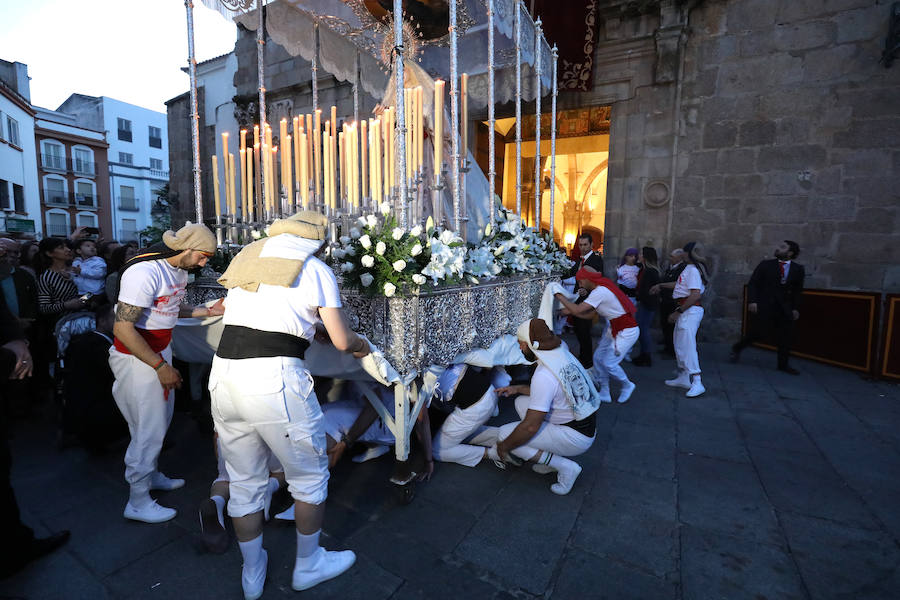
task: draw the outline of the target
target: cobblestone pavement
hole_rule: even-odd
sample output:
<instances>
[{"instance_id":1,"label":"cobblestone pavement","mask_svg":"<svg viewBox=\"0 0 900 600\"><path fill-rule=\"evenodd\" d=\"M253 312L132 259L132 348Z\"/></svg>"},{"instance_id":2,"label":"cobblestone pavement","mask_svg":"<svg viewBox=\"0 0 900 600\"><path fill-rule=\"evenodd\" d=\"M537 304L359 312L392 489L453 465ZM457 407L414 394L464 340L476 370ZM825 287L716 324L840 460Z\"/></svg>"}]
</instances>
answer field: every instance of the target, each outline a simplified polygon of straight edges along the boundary
<instances>
[{"instance_id":1,"label":"cobblestone pavement","mask_svg":"<svg viewBox=\"0 0 900 600\"><path fill-rule=\"evenodd\" d=\"M596 443L580 460L585 469L569 496L557 497L548 490L552 479L525 468L500 471L488 462L475 468L438 464L433 481L419 486L413 503L403 507L387 479L391 466L388 456L359 466L344 460L332 477L323 544L357 551L359 561L346 575L301 594L303 598L379 599L444 598L503 599L517 598L766 599L816 598L897 599L900 589L900 387L864 380L852 372L798 360L799 377L774 371L774 354L750 349L736 366L715 358L726 356L725 348L706 345L700 348L707 394L691 400L662 384L674 362L657 359L652 368L625 367L639 386L628 404L601 406ZM69 545L0 585L0 597L44 599L163 598L240 598L240 554L234 540L225 555L208 555L199 548L197 508L215 474L211 436L199 433L190 417L178 413L169 436L175 444L161 456L163 471L187 479L186 488L160 495L163 504L179 509L178 518L164 525L148 525L125 521L121 515L126 497L120 450L99 458L76 449L57 452L53 428L45 422L20 422L13 444L15 487L25 519L41 535L64 527L73 531ZM264 531L270 569L264 598L298 597L290 588L295 539L291 526L269 523ZM511 421L508 405L500 417Z\"/></svg>"}]
</instances>

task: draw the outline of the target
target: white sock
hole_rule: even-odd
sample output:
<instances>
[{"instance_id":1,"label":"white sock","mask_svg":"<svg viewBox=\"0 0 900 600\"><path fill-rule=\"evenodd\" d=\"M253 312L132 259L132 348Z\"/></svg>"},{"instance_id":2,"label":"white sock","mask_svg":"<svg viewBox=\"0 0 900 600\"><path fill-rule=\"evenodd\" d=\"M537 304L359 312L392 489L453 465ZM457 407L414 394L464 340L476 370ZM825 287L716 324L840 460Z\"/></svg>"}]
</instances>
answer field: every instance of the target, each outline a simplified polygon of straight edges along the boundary
<instances>
[{"instance_id":1,"label":"white sock","mask_svg":"<svg viewBox=\"0 0 900 600\"><path fill-rule=\"evenodd\" d=\"M224 520L224 509L226 505L226 501L224 497L218 495L214 495L209 498L215 503L217 510L218 521L223 528L225 527Z\"/></svg>"},{"instance_id":2,"label":"white sock","mask_svg":"<svg viewBox=\"0 0 900 600\"><path fill-rule=\"evenodd\" d=\"M151 504L155 501L151 497L147 488L135 488L133 485L130 489L129 498L129 503L135 508L142 508Z\"/></svg>"},{"instance_id":3,"label":"white sock","mask_svg":"<svg viewBox=\"0 0 900 600\"><path fill-rule=\"evenodd\" d=\"M246 542L239 542L239 547L242 555L245 568L255 568L259 563L262 558L263 546L262 548L263 536L261 533L257 538Z\"/></svg>"},{"instance_id":4,"label":"white sock","mask_svg":"<svg viewBox=\"0 0 900 600\"><path fill-rule=\"evenodd\" d=\"M493 446L486 449L487 451L488 458L495 461L502 460L498 453L496 449L496 446Z\"/></svg>"},{"instance_id":5,"label":"white sock","mask_svg":"<svg viewBox=\"0 0 900 600\"><path fill-rule=\"evenodd\" d=\"M321 529L313 534L308 535L300 533L299 531L296 532L297 542L297 559L298 563L302 559L308 558L315 553L319 546L319 538L321 533Z\"/></svg>"},{"instance_id":6,"label":"white sock","mask_svg":"<svg viewBox=\"0 0 900 600\"><path fill-rule=\"evenodd\" d=\"M701 375L699 373L697 374L690 375L690 377L692 384L695 382L702 385L701 379Z\"/></svg>"}]
</instances>

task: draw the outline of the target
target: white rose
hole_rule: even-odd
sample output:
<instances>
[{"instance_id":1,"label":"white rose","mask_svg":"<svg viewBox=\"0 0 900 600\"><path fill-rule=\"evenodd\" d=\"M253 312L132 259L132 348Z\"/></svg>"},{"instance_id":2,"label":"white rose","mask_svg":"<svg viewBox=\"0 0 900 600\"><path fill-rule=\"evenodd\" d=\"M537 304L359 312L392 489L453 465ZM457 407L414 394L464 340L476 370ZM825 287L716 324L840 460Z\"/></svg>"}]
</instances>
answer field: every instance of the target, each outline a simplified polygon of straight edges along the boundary
<instances>
[{"instance_id":1,"label":"white rose","mask_svg":"<svg viewBox=\"0 0 900 600\"><path fill-rule=\"evenodd\" d=\"M360 277L360 282L361 282L363 286L368 287L373 282L374 278L371 274L367 273L363 273Z\"/></svg>"},{"instance_id":2,"label":"white rose","mask_svg":"<svg viewBox=\"0 0 900 600\"><path fill-rule=\"evenodd\" d=\"M421 244L416 243L412 248L410 252L413 257L417 256L421 253L423 249L421 245Z\"/></svg>"},{"instance_id":3,"label":"white rose","mask_svg":"<svg viewBox=\"0 0 900 600\"><path fill-rule=\"evenodd\" d=\"M377 224L377 217L374 215L369 214L366 218L366 223L370 228L374 228Z\"/></svg>"},{"instance_id":4,"label":"white rose","mask_svg":"<svg viewBox=\"0 0 900 600\"><path fill-rule=\"evenodd\" d=\"M383 215L387 215L389 214L391 210L391 206L389 202L383 202L380 206L380 211Z\"/></svg>"},{"instance_id":5,"label":"white rose","mask_svg":"<svg viewBox=\"0 0 900 600\"><path fill-rule=\"evenodd\" d=\"M371 240L368 234L366 234L359 238L359 240L364 249L369 249L371 246Z\"/></svg>"},{"instance_id":6,"label":"white rose","mask_svg":"<svg viewBox=\"0 0 900 600\"><path fill-rule=\"evenodd\" d=\"M383 289L385 297L389 297L393 296L396 290L396 286L390 282L386 282Z\"/></svg>"},{"instance_id":7,"label":"white rose","mask_svg":"<svg viewBox=\"0 0 900 600\"><path fill-rule=\"evenodd\" d=\"M485 230L485 236L490 236L492 231L492 227L490 223L486 225Z\"/></svg>"},{"instance_id":8,"label":"white rose","mask_svg":"<svg viewBox=\"0 0 900 600\"><path fill-rule=\"evenodd\" d=\"M418 285L423 285L426 281L426 277L420 274L416 274L412 276L413 281Z\"/></svg>"},{"instance_id":9,"label":"white rose","mask_svg":"<svg viewBox=\"0 0 900 600\"><path fill-rule=\"evenodd\" d=\"M336 258L341 259L343 259L345 255L344 251L340 249L334 249L333 254Z\"/></svg>"},{"instance_id":10,"label":"white rose","mask_svg":"<svg viewBox=\"0 0 900 600\"><path fill-rule=\"evenodd\" d=\"M384 255L384 254L386 250L386 246L384 242L380 241L379 241L376 246L376 253L379 255Z\"/></svg>"},{"instance_id":11,"label":"white rose","mask_svg":"<svg viewBox=\"0 0 900 600\"><path fill-rule=\"evenodd\" d=\"M419 225L414 226L410 231L410 235L414 237L419 237L422 233L422 227Z\"/></svg>"},{"instance_id":12,"label":"white rose","mask_svg":"<svg viewBox=\"0 0 900 600\"><path fill-rule=\"evenodd\" d=\"M397 227L392 230L392 237L393 239L398 241L402 238L404 234L404 230L401 228Z\"/></svg>"},{"instance_id":13,"label":"white rose","mask_svg":"<svg viewBox=\"0 0 900 600\"><path fill-rule=\"evenodd\" d=\"M355 228L351 228L350 232L350 236L352 239L356 239L360 238L361 233L359 229L354 227Z\"/></svg>"},{"instance_id":14,"label":"white rose","mask_svg":"<svg viewBox=\"0 0 900 600\"><path fill-rule=\"evenodd\" d=\"M405 261L401 259L394 262L392 266L393 266L394 270L398 272L402 272L406 267L407 266Z\"/></svg>"},{"instance_id":15,"label":"white rose","mask_svg":"<svg viewBox=\"0 0 900 600\"><path fill-rule=\"evenodd\" d=\"M361 263L364 267L369 268L371 268L374 264L375 260L373 256L369 255L364 255L361 259Z\"/></svg>"},{"instance_id":16,"label":"white rose","mask_svg":"<svg viewBox=\"0 0 900 600\"><path fill-rule=\"evenodd\" d=\"M441 233L440 239L443 244L448 245L453 241L454 237L454 232L446 230Z\"/></svg>"},{"instance_id":17,"label":"white rose","mask_svg":"<svg viewBox=\"0 0 900 600\"><path fill-rule=\"evenodd\" d=\"M345 245L351 242L351 238L345 235L339 237L339 240L341 244Z\"/></svg>"},{"instance_id":18,"label":"white rose","mask_svg":"<svg viewBox=\"0 0 900 600\"><path fill-rule=\"evenodd\" d=\"M351 271L354 269L354 265L350 262L346 262L341 265L341 270L346 273Z\"/></svg>"},{"instance_id":19,"label":"white rose","mask_svg":"<svg viewBox=\"0 0 900 600\"><path fill-rule=\"evenodd\" d=\"M261 239L261 234L262 233L257 230L252 230L251 233L251 237L256 240Z\"/></svg>"}]
</instances>

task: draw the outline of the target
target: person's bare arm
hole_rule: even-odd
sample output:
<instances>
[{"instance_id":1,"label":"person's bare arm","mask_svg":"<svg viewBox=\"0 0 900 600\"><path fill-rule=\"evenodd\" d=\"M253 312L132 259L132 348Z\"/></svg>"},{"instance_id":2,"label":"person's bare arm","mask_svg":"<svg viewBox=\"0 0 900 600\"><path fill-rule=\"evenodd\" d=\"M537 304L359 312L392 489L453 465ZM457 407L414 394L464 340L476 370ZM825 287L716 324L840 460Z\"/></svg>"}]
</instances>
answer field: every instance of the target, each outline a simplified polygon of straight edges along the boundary
<instances>
[{"instance_id":1,"label":"person's bare arm","mask_svg":"<svg viewBox=\"0 0 900 600\"><path fill-rule=\"evenodd\" d=\"M497 443L497 451L501 458L507 460L506 456L510 451L528 443L540 429L546 417L547 413L531 409L528 409L524 418L510 434L507 438Z\"/></svg>"},{"instance_id":2,"label":"person's bare arm","mask_svg":"<svg viewBox=\"0 0 900 600\"><path fill-rule=\"evenodd\" d=\"M183 305L179 307L179 318L204 318L214 316L220 316L224 314L224 299L220 298L215 304L209 307L201 305L197 306Z\"/></svg>"},{"instance_id":3,"label":"person's bare arm","mask_svg":"<svg viewBox=\"0 0 900 600\"><path fill-rule=\"evenodd\" d=\"M354 357L361 358L369 353L369 347L365 340L350 329L342 309L330 307L319 307L319 314L332 344L340 351L353 353Z\"/></svg>"},{"instance_id":4,"label":"person's bare arm","mask_svg":"<svg viewBox=\"0 0 900 600\"><path fill-rule=\"evenodd\" d=\"M344 437L340 440L336 440L335 444L328 450L329 462L329 468L332 468L338 462L345 451L372 425L377 417L377 413L370 403L366 402L357 418Z\"/></svg>"},{"instance_id":5,"label":"person's bare arm","mask_svg":"<svg viewBox=\"0 0 900 600\"><path fill-rule=\"evenodd\" d=\"M510 385L497 388L495 391L499 397L507 397L513 395L530 395L530 385L522 384L517 385Z\"/></svg>"},{"instance_id":6,"label":"person's bare arm","mask_svg":"<svg viewBox=\"0 0 900 600\"><path fill-rule=\"evenodd\" d=\"M562 293L557 293L556 297L562 304L567 314L580 318L585 319L593 318L596 314L595 308L586 302L579 304L572 303Z\"/></svg>"},{"instance_id":7,"label":"person's bare arm","mask_svg":"<svg viewBox=\"0 0 900 600\"><path fill-rule=\"evenodd\" d=\"M649 291L652 294L658 294L660 289L674 289L676 282L665 282L659 283L651 287Z\"/></svg>"},{"instance_id":8,"label":"person's bare arm","mask_svg":"<svg viewBox=\"0 0 900 600\"><path fill-rule=\"evenodd\" d=\"M156 369L157 375L162 386L167 391L174 388L180 388L182 380L180 373L163 359L160 354L153 351L145 340L137 331L135 324L140 317L144 309L127 303L119 302L116 308L116 317L114 327L114 335L137 359Z\"/></svg>"}]
</instances>

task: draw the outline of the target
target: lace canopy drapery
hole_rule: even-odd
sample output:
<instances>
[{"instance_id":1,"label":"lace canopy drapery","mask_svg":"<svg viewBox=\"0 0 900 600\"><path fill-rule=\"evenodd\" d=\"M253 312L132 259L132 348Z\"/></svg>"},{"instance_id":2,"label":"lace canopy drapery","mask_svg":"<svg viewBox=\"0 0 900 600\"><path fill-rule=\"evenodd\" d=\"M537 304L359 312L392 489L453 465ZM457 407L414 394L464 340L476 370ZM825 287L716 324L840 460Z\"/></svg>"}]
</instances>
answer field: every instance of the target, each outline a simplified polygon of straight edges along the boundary
<instances>
[{"instance_id":1,"label":"lace canopy drapery","mask_svg":"<svg viewBox=\"0 0 900 600\"><path fill-rule=\"evenodd\" d=\"M392 36L391 24L379 21L365 7L362 0L277 0L266 4L266 30L273 40L291 54L310 61L314 52L314 24L319 23L320 41L319 58L321 67L342 81L353 81L356 67L355 61L356 51L360 51L360 75L362 90L379 99L388 81L389 65L382 63L382 47L385 36ZM535 29L530 15L516 0L495 0L495 30L502 35L495 36L495 103L507 103L515 100L515 58L514 23L516 5L521 9L521 46L523 65L523 101L533 100L535 96ZM459 73L469 73L469 101L471 109L487 106L487 23L486 4L484 0L462 0L459 9ZM420 43L419 66L434 78L449 79L450 62L448 36ZM258 26L256 3L249 0L202 0L206 4L234 17L243 26L254 31ZM551 58L549 45L544 40L541 45L543 71L541 79L544 96L551 87Z\"/></svg>"}]
</instances>

